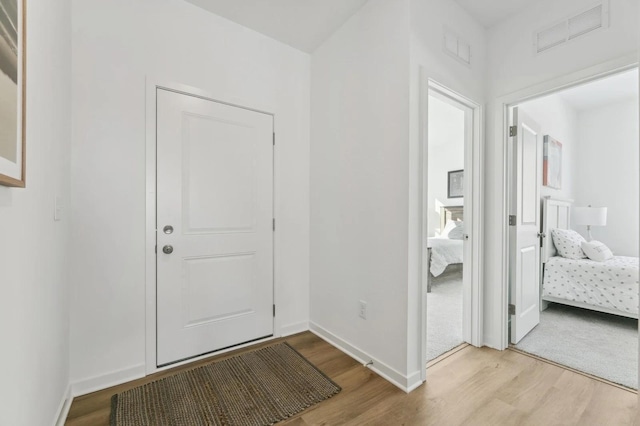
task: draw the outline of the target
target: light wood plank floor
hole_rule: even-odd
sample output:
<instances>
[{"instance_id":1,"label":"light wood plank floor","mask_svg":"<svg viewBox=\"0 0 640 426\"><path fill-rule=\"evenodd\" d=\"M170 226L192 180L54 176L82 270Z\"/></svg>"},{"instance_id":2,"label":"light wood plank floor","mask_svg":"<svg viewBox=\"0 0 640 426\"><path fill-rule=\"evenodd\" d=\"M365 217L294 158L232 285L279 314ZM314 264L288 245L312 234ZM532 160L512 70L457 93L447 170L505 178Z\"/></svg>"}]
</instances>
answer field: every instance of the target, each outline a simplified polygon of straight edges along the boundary
<instances>
[{"instance_id":1,"label":"light wood plank floor","mask_svg":"<svg viewBox=\"0 0 640 426\"><path fill-rule=\"evenodd\" d=\"M307 332L284 339L344 389L338 395L313 407L282 423L289 426L328 425L592 425L639 425L637 394L596 380L511 350L501 351L467 346L428 368L428 382L410 394L406 394L355 361L311 333ZM66 424L70 426L88 425L96 426L109 424L110 398L113 394L167 375L237 354L244 349L80 397L74 399Z\"/></svg>"}]
</instances>

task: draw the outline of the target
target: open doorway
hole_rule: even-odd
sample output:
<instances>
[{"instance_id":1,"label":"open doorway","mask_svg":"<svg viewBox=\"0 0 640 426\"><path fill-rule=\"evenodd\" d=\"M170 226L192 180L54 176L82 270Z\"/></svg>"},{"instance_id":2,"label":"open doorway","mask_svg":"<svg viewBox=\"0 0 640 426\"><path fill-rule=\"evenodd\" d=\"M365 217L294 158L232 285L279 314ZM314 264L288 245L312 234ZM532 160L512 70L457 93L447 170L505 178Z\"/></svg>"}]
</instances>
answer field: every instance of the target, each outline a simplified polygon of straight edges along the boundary
<instances>
[{"instance_id":1,"label":"open doorway","mask_svg":"<svg viewBox=\"0 0 640 426\"><path fill-rule=\"evenodd\" d=\"M464 327L464 299L470 297L468 293L470 276L465 265L469 258L465 254L465 242L470 238L465 227L467 220L471 223L471 212L465 211L465 192L470 185L465 185L465 148L470 143L473 112L471 108L431 87L429 91L428 128L427 204L427 257L428 261L427 284L427 361L431 361L464 343L469 341L469 336L462 331L468 332L469 327Z\"/></svg>"},{"instance_id":2,"label":"open doorway","mask_svg":"<svg viewBox=\"0 0 640 426\"><path fill-rule=\"evenodd\" d=\"M507 163L509 167L509 340L513 348L632 389L638 389L638 261L639 183L638 168L638 69L634 67L609 73L596 79L509 105L511 125Z\"/></svg>"},{"instance_id":3,"label":"open doorway","mask_svg":"<svg viewBox=\"0 0 640 426\"><path fill-rule=\"evenodd\" d=\"M421 84L422 135L422 182L421 186L422 236L421 253L422 265L422 325L419 337L423 363L422 380L426 380L426 367L429 359L432 365L454 352L453 348L463 343L468 343L479 347L482 343L482 240L481 236L483 169L482 109L478 103L428 78L422 69Z\"/></svg>"}]
</instances>

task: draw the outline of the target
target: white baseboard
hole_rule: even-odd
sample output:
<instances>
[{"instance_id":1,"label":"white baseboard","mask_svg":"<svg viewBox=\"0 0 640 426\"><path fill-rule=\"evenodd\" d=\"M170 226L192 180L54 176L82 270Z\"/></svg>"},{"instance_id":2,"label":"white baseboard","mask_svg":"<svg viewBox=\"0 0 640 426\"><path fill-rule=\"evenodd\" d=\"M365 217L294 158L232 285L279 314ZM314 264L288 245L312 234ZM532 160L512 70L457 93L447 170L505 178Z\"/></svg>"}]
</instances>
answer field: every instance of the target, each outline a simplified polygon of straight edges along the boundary
<instances>
[{"instance_id":1,"label":"white baseboard","mask_svg":"<svg viewBox=\"0 0 640 426\"><path fill-rule=\"evenodd\" d=\"M285 337L302 332L309 330L309 321L304 321L302 322L285 325L280 328L280 336Z\"/></svg>"},{"instance_id":2,"label":"white baseboard","mask_svg":"<svg viewBox=\"0 0 640 426\"><path fill-rule=\"evenodd\" d=\"M71 384L69 384L61 401L58 409L56 419L54 422L54 426L64 426L73 400L72 389Z\"/></svg>"},{"instance_id":3,"label":"white baseboard","mask_svg":"<svg viewBox=\"0 0 640 426\"><path fill-rule=\"evenodd\" d=\"M373 364L368 367L379 375L405 392L410 392L422 384L420 377L420 371L413 373L409 376L405 376L396 370L366 353L313 322L309 322L309 327L310 331L330 344L356 360L363 364L373 361Z\"/></svg>"},{"instance_id":4,"label":"white baseboard","mask_svg":"<svg viewBox=\"0 0 640 426\"><path fill-rule=\"evenodd\" d=\"M141 364L127 368L82 380L74 382L72 385L72 393L74 397L83 395L100 390L101 390L140 378L145 377L146 373L144 364Z\"/></svg>"},{"instance_id":5,"label":"white baseboard","mask_svg":"<svg viewBox=\"0 0 640 426\"><path fill-rule=\"evenodd\" d=\"M406 391L407 393L411 392L421 386L424 382L421 378L421 371L416 371L408 376L406 380L407 385L407 389Z\"/></svg>"}]
</instances>

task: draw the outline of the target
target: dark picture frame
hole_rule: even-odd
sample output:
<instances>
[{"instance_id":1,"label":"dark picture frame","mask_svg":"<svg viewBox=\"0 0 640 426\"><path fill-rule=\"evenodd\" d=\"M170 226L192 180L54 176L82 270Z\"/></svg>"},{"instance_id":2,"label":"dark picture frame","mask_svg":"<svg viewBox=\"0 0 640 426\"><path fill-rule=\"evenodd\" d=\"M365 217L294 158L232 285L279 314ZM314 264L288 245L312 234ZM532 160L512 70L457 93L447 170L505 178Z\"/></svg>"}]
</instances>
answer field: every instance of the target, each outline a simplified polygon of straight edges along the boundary
<instances>
[{"instance_id":1,"label":"dark picture frame","mask_svg":"<svg viewBox=\"0 0 640 426\"><path fill-rule=\"evenodd\" d=\"M26 0L0 0L0 37L0 88L2 105L0 119L0 174L0 185L23 188L26 186L26 4Z\"/></svg>"},{"instance_id":2,"label":"dark picture frame","mask_svg":"<svg viewBox=\"0 0 640 426\"><path fill-rule=\"evenodd\" d=\"M448 172L447 187L447 194L448 198L464 198L464 170L456 170Z\"/></svg>"}]
</instances>

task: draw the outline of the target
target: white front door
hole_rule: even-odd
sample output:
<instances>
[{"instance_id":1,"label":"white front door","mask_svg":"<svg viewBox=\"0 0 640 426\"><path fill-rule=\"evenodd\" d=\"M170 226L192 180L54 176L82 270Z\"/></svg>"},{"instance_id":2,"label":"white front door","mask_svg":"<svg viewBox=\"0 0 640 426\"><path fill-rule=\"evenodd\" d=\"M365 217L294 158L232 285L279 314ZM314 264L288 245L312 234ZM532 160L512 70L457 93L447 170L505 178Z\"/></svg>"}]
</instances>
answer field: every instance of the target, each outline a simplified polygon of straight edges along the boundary
<instances>
[{"instance_id":1,"label":"white front door","mask_svg":"<svg viewBox=\"0 0 640 426\"><path fill-rule=\"evenodd\" d=\"M273 116L166 90L157 89L157 365L160 366L272 335L273 326Z\"/></svg>"},{"instance_id":2,"label":"white front door","mask_svg":"<svg viewBox=\"0 0 640 426\"><path fill-rule=\"evenodd\" d=\"M540 226L540 189L542 137L538 125L518 109L514 108L514 122L517 134L511 139L512 170L511 187L510 225L510 267L511 303L515 308L515 312L511 317L511 343L516 344L539 323L540 317L539 295L540 275L540 242L539 238Z\"/></svg>"}]
</instances>

